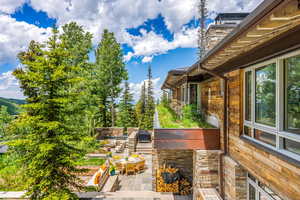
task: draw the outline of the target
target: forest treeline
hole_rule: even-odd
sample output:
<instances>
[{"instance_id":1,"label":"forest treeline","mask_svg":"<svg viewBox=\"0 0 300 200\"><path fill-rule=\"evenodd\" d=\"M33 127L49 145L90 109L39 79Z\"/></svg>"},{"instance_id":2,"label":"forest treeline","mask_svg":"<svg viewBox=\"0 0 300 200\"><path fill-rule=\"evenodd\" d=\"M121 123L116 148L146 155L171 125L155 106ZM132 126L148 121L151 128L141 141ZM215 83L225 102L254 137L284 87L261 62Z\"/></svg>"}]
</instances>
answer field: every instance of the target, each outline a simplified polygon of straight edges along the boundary
<instances>
[{"instance_id":1,"label":"forest treeline","mask_svg":"<svg viewBox=\"0 0 300 200\"><path fill-rule=\"evenodd\" d=\"M94 50L92 43L93 36L76 23L72 22L63 26L61 30L53 28L52 34L45 43L39 43L35 41L31 41L26 51L18 53L18 58L23 67L15 70L13 74L19 82L27 102L23 107L22 111L15 120L8 116L6 111L3 107L0 114L5 117L0 121L3 128L1 137L6 139L16 163L23 170L22 179L26 186L27 194L32 199L77 199L76 195L72 191L82 189L81 180L75 175L83 171L75 166L76 160L80 159L86 154L85 145L94 142L94 127L103 127L120 126L125 128L138 126L142 129L152 129L153 124L154 104L153 88L151 66L148 70L148 80L144 82L139 101L135 104L129 87L127 70L123 61L123 53L121 45L117 42L114 33L104 30L100 41ZM95 62L90 62L89 55L94 51L95 55Z\"/></svg>"}]
</instances>

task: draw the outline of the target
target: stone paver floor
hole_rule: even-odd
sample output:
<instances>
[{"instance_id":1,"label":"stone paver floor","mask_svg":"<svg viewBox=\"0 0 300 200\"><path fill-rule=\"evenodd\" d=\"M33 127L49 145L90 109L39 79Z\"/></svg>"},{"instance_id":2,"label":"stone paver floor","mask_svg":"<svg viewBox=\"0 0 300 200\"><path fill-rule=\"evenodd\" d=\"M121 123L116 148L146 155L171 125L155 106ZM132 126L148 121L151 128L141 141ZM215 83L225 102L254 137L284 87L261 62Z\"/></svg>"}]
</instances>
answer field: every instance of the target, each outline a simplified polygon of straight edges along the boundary
<instances>
[{"instance_id":1,"label":"stone paver floor","mask_svg":"<svg viewBox=\"0 0 300 200\"><path fill-rule=\"evenodd\" d=\"M127 175L121 175L119 176L120 180L120 186L119 190L122 191L152 191L152 155L143 155L146 160L146 168L144 172L135 175L131 175L125 176Z\"/></svg>"}]
</instances>

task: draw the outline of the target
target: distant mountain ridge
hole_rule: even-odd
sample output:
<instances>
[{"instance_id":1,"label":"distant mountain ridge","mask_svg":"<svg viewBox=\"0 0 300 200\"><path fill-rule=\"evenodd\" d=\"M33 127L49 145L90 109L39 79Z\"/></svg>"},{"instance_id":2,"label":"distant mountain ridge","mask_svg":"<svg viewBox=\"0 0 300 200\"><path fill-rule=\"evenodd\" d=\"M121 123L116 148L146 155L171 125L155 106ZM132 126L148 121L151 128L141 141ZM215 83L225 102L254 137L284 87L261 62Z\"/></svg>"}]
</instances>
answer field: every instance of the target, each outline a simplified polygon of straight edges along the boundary
<instances>
[{"instance_id":1,"label":"distant mountain ridge","mask_svg":"<svg viewBox=\"0 0 300 200\"><path fill-rule=\"evenodd\" d=\"M24 100L18 99L6 98L0 97L0 106L6 106L8 111L11 115L15 115L19 113L21 109L20 109L19 105L26 104L26 101Z\"/></svg>"}]
</instances>

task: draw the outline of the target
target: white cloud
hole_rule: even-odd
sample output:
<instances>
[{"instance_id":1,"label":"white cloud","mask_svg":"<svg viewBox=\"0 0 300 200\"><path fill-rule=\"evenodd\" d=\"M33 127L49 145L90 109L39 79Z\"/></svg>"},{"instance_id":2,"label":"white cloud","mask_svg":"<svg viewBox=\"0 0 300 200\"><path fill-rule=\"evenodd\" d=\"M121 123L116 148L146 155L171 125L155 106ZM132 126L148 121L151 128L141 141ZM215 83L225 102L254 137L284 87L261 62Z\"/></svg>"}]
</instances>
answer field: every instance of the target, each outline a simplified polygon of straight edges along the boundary
<instances>
[{"instance_id":1,"label":"white cloud","mask_svg":"<svg viewBox=\"0 0 300 200\"><path fill-rule=\"evenodd\" d=\"M143 63L147 63L152 61L153 57L154 56L145 56L142 60Z\"/></svg>"},{"instance_id":2,"label":"white cloud","mask_svg":"<svg viewBox=\"0 0 300 200\"><path fill-rule=\"evenodd\" d=\"M197 13L197 0L187 0L183 1L173 0L162 0L164 1L152 0L148 1L142 0L116 0L102 1L88 0L74 1L70 0L66 1L56 0L46 0L42 1L38 0L31 0L30 3L34 9L47 12L49 16L57 19L59 25L72 21L76 21L87 28L87 30L94 34L94 42L98 42L101 38L101 34L104 28L108 28L109 30L114 32L117 37L119 42L129 44L130 46L134 45L134 47L138 52L128 54L123 58L127 61L129 60L134 56L146 56L160 54L177 47L176 43L170 45L162 36L157 35L152 32L148 33L141 31L145 38L144 39L128 34L126 30L128 28L133 28L143 24L146 20L155 18L160 14L163 16L168 29L177 35L182 33L182 26L190 21ZM158 48L156 45L159 41L161 43ZM167 48L160 49L165 44ZM154 39L154 44L149 40ZM181 43L177 41L179 47ZM138 42L139 40L143 40L143 42Z\"/></svg>"},{"instance_id":3,"label":"white cloud","mask_svg":"<svg viewBox=\"0 0 300 200\"><path fill-rule=\"evenodd\" d=\"M26 0L1 0L0 7L0 15L2 11L2 13L4 13L9 14L14 13L16 9L20 7L25 1Z\"/></svg>"},{"instance_id":4,"label":"white cloud","mask_svg":"<svg viewBox=\"0 0 300 200\"><path fill-rule=\"evenodd\" d=\"M40 42L45 40L49 36L51 31L50 28L45 29L43 28L38 28L37 26L33 25L23 22L19 22L7 15L0 15L0 50L1 48L0 55L0 64L7 63L16 64L16 55L21 51L26 50L28 45L31 40L39 41Z\"/></svg>"},{"instance_id":5,"label":"white cloud","mask_svg":"<svg viewBox=\"0 0 300 200\"><path fill-rule=\"evenodd\" d=\"M130 60L131 57L136 56L147 56L142 60L144 61L148 60L154 56L159 54L163 54L168 52L170 50L178 48L190 48L197 47L197 36L198 30L197 28L189 29L185 27L183 27L180 31L180 32L174 34L174 39L173 41L169 41L163 38L163 36L157 34L152 31L148 32L149 33L142 32L142 36L134 36L130 38L130 42L134 52L130 52L125 56L126 60Z\"/></svg>"},{"instance_id":6,"label":"white cloud","mask_svg":"<svg viewBox=\"0 0 300 200\"><path fill-rule=\"evenodd\" d=\"M133 98L135 101L136 102L139 100L142 86L143 86L144 82L146 83L146 87L147 85L148 80L144 80L139 83L129 83L130 90L133 95ZM161 92L160 85L160 77L152 79L153 84L153 88L154 96L156 99L160 97Z\"/></svg>"},{"instance_id":7,"label":"white cloud","mask_svg":"<svg viewBox=\"0 0 300 200\"><path fill-rule=\"evenodd\" d=\"M12 71L10 71L0 74L0 97L13 98L23 99L24 98L23 94L20 89L19 84L16 78L12 75Z\"/></svg>"},{"instance_id":8,"label":"white cloud","mask_svg":"<svg viewBox=\"0 0 300 200\"><path fill-rule=\"evenodd\" d=\"M47 13L49 17L56 18L59 27L60 26L71 21L75 21L82 25L89 31L94 34L94 44L100 40L103 29L107 28L114 32L119 42L126 43L134 48L134 52L127 54L124 58L127 62L134 56L146 56L146 57L158 55L179 47L196 47L197 32L195 28L184 28L184 24L197 17L197 6L198 0L187 0L183 1L173 0L164 0L160 1L156 0L82 0L78 1L72 0L1 0L0 9L0 13L12 13L21 6L24 2L28 2L32 7L38 11L43 11ZM34 39L40 41L44 40L48 36L49 30L22 22L18 22L7 15L0 14L0 50L0 64L4 62L12 62L19 51L24 50L30 40ZM218 12L230 12L251 11L263 0L230 0L226 1L210 0L208 3L208 8L211 18ZM142 37L133 36L127 33L126 29L137 27L149 19L156 18L159 14L162 15L170 32L174 34L174 41L169 42L160 35L155 34L152 30L148 33L142 31ZM42 35L43 31L47 33L46 35Z\"/></svg>"},{"instance_id":9,"label":"white cloud","mask_svg":"<svg viewBox=\"0 0 300 200\"><path fill-rule=\"evenodd\" d=\"M210 0L209 2L208 0L207 7L209 12L209 16L214 18L216 13L225 12L250 12L254 10L263 0L228 0L224 1L216 0Z\"/></svg>"}]
</instances>

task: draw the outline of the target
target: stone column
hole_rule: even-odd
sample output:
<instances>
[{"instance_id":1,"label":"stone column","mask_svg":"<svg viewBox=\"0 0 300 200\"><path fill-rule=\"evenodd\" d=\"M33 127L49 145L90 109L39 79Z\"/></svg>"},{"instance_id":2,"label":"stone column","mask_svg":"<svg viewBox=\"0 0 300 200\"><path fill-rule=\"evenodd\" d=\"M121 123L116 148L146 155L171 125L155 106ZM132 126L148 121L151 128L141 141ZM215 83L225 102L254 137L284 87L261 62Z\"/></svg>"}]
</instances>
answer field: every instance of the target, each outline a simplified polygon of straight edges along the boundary
<instances>
[{"instance_id":1,"label":"stone column","mask_svg":"<svg viewBox=\"0 0 300 200\"><path fill-rule=\"evenodd\" d=\"M195 150L193 153L193 199L197 199L196 197L198 193L199 190L205 188L213 188L215 189L219 187L219 165L220 161L219 160L221 151L217 150Z\"/></svg>"},{"instance_id":2,"label":"stone column","mask_svg":"<svg viewBox=\"0 0 300 200\"><path fill-rule=\"evenodd\" d=\"M246 182L247 174L246 172L241 165L238 164L238 163L228 156L224 156L223 161L223 165L224 169L223 174L224 172L224 184L225 200L246 200L247 196L247 186Z\"/></svg>"}]
</instances>

